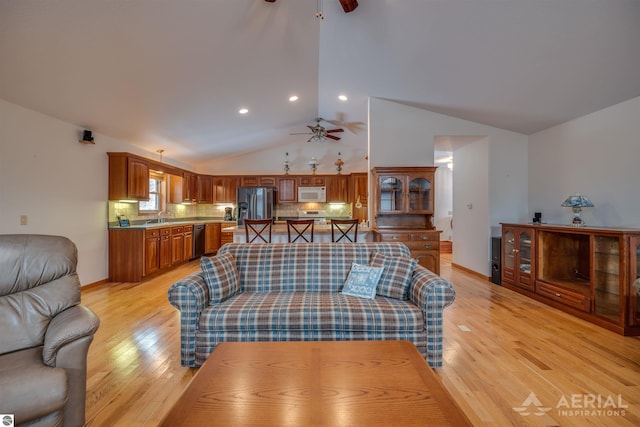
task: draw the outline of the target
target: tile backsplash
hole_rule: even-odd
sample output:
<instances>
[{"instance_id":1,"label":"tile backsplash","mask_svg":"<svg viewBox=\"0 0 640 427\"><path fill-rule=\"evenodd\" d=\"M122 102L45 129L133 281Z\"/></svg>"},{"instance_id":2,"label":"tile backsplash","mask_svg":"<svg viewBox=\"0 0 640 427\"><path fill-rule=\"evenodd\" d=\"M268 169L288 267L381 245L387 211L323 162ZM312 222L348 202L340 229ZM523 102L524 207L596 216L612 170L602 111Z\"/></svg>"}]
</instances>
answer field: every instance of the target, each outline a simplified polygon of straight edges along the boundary
<instances>
[{"instance_id":1,"label":"tile backsplash","mask_svg":"<svg viewBox=\"0 0 640 427\"><path fill-rule=\"evenodd\" d=\"M198 218L223 218L225 208L230 207L235 208L235 205L227 203L216 203L212 204L195 204L191 205L179 204L168 204L166 211L162 216L170 220L174 220ZM301 203L299 204L280 204L276 205L276 217L297 217L297 210L325 210L328 218L351 217L352 211L352 204L333 204L311 203ZM117 223L117 214L123 215L133 223L148 221L157 219L157 214L138 214L138 203L127 203L115 201L108 202L108 219L109 223Z\"/></svg>"}]
</instances>

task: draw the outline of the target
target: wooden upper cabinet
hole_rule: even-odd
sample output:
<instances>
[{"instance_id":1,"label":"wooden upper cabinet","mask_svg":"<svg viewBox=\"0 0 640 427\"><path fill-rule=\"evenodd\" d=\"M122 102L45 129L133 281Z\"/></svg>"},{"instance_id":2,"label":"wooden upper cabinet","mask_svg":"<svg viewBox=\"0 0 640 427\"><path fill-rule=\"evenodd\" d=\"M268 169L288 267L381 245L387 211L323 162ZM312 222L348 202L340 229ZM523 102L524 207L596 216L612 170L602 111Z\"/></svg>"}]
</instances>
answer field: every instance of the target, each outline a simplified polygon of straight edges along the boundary
<instances>
[{"instance_id":1,"label":"wooden upper cabinet","mask_svg":"<svg viewBox=\"0 0 640 427\"><path fill-rule=\"evenodd\" d=\"M348 201L352 203L356 203L359 201L361 204L366 205L368 204L368 173L354 173L350 175L349 197Z\"/></svg>"},{"instance_id":2,"label":"wooden upper cabinet","mask_svg":"<svg viewBox=\"0 0 640 427\"><path fill-rule=\"evenodd\" d=\"M241 176L241 187L276 187L277 183L276 181L276 177L272 176Z\"/></svg>"},{"instance_id":3,"label":"wooden upper cabinet","mask_svg":"<svg viewBox=\"0 0 640 427\"><path fill-rule=\"evenodd\" d=\"M196 174L189 172L184 171L183 176L183 202L197 202L197 179Z\"/></svg>"},{"instance_id":4,"label":"wooden upper cabinet","mask_svg":"<svg viewBox=\"0 0 640 427\"><path fill-rule=\"evenodd\" d=\"M206 175L197 175L197 202L205 204L208 203L213 203L214 199L213 192L213 177Z\"/></svg>"},{"instance_id":5,"label":"wooden upper cabinet","mask_svg":"<svg viewBox=\"0 0 640 427\"><path fill-rule=\"evenodd\" d=\"M303 176L298 176L298 185L301 186L324 186L326 185L326 181L325 176L311 175L305 175Z\"/></svg>"},{"instance_id":6,"label":"wooden upper cabinet","mask_svg":"<svg viewBox=\"0 0 640 427\"><path fill-rule=\"evenodd\" d=\"M237 195L237 187L240 186L240 177L234 176L218 176L213 178L213 202L235 203Z\"/></svg>"},{"instance_id":7,"label":"wooden upper cabinet","mask_svg":"<svg viewBox=\"0 0 640 427\"><path fill-rule=\"evenodd\" d=\"M343 175L337 175L333 176L325 176L326 190L326 201L330 203L346 203L348 198L348 177Z\"/></svg>"},{"instance_id":8,"label":"wooden upper cabinet","mask_svg":"<svg viewBox=\"0 0 640 427\"><path fill-rule=\"evenodd\" d=\"M124 153L108 153L109 157L109 200L149 200L149 164L146 160Z\"/></svg>"},{"instance_id":9,"label":"wooden upper cabinet","mask_svg":"<svg viewBox=\"0 0 640 427\"><path fill-rule=\"evenodd\" d=\"M296 178L289 176L286 176L278 178L278 185L277 198L278 203L297 203L297 191Z\"/></svg>"}]
</instances>

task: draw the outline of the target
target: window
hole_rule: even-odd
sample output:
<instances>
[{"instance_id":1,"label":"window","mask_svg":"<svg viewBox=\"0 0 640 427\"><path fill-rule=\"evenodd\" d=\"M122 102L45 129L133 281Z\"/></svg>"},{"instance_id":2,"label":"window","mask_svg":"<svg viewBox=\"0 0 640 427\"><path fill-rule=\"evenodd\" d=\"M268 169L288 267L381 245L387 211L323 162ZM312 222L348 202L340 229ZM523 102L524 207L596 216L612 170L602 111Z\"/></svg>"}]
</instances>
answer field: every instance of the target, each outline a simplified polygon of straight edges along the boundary
<instances>
[{"instance_id":1,"label":"window","mask_svg":"<svg viewBox=\"0 0 640 427\"><path fill-rule=\"evenodd\" d=\"M158 213L164 210L164 177L162 174L151 172L149 182L149 201L140 201L138 210L140 214L153 213Z\"/></svg>"}]
</instances>

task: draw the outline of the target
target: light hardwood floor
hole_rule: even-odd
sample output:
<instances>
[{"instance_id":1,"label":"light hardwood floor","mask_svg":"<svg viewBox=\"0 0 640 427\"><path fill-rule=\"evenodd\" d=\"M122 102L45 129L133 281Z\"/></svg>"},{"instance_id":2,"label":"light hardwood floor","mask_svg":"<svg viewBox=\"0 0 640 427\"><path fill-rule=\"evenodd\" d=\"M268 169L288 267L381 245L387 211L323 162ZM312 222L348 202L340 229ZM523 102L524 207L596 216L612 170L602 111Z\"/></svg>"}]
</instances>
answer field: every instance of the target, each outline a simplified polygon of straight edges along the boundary
<instances>
[{"instance_id":1,"label":"light hardwood floor","mask_svg":"<svg viewBox=\"0 0 640 427\"><path fill-rule=\"evenodd\" d=\"M444 255L440 274L454 284L457 294L455 303L445 310L445 363L435 371L475 426L490 425L635 426L640 425L640 338L620 336L451 267L450 256ZM83 303L96 311L102 322L89 353L87 404L87 426L156 426L186 386L196 370L179 366L179 314L167 301L167 290L172 283L200 267L196 261L141 284L109 283L81 291ZM530 396L534 398L526 416L516 411Z\"/></svg>"}]
</instances>

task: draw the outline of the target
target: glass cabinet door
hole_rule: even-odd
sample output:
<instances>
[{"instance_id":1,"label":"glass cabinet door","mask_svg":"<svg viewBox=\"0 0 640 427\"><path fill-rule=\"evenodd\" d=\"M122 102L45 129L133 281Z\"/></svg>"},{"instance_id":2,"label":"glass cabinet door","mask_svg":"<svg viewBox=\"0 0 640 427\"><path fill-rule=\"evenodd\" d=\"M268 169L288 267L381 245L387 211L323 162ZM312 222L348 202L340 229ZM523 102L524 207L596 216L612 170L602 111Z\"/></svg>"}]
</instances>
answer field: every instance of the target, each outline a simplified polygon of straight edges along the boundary
<instances>
[{"instance_id":1,"label":"glass cabinet door","mask_svg":"<svg viewBox=\"0 0 640 427\"><path fill-rule=\"evenodd\" d=\"M503 260L505 269L514 270L515 264L515 236L513 232L507 231L504 235L504 244L503 242L504 249Z\"/></svg>"},{"instance_id":2,"label":"glass cabinet door","mask_svg":"<svg viewBox=\"0 0 640 427\"><path fill-rule=\"evenodd\" d=\"M618 237L606 236L594 236L594 273L593 278L594 300L594 310L595 314L609 319L616 322L621 322L620 299L620 287L621 283L620 270L620 242Z\"/></svg>"},{"instance_id":3,"label":"glass cabinet door","mask_svg":"<svg viewBox=\"0 0 640 427\"><path fill-rule=\"evenodd\" d=\"M379 193L378 208L379 212L388 212L401 211L403 208L403 182L399 177L389 176L381 176L379 180Z\"/></svg>"},{"instance_id":4,"label":"glass cabinet door","mask_svg":"<svg viewBox=\"0 0 640 427\"><path fill-rule=\"evenodd\" d=\"M520 274L531 274L531 235L527 232L522 232L519 236L519 248L518 252L519 270Z\"/></svg>"},{"instance_id":5,"label":"glass cabinet door","mask_svg":"<svg viewBox=\"0 0 640 427\"><path fill-rule=\"evenodd\" d=\"M418 177L410 180L408 186L409 193L408 208L409 211L432 211L432 189L431 182L424 178Z\"/></svg>"}]
</instances>

